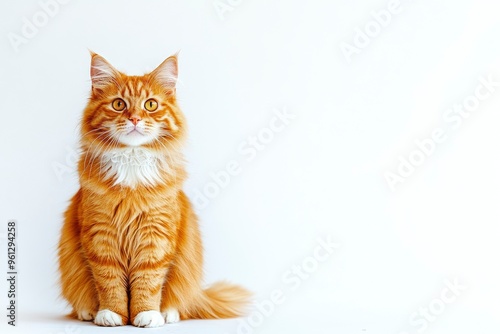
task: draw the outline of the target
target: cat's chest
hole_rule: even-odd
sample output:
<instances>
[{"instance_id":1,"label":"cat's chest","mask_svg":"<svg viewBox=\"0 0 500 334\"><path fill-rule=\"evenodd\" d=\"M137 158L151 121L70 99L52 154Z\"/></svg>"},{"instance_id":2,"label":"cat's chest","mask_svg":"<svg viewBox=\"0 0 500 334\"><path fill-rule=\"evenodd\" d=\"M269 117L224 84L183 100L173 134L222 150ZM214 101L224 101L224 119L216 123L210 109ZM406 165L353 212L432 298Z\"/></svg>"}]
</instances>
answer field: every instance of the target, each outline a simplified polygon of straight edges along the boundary
<instances>
[{"instance_id":1,"label":"cat's chest","mask_svg":"<svg viewBox=\"0 0 500 334\"><path fill-rule=\"evenodd\" d=\"M136 147L132 148L125 148L115 149L104 153L101 157L101 171L106 179L112 179L115 185L119 185L132 188L142 185L147 186L154 186L162 181L162 174L168 167L164 159L158 153L144 148Z\"/></svg>"}]
</instances>

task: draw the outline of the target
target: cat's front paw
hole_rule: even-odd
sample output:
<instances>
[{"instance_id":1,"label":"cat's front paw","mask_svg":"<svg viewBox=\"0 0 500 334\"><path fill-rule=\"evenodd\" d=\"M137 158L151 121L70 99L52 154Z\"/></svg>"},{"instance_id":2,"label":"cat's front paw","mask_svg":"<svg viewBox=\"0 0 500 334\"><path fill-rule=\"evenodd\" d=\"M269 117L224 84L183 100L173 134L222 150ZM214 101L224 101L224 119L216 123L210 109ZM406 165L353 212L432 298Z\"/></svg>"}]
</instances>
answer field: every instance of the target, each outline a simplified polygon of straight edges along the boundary
<instances>
[{"instance_id":1,"label":"cat's front paw","mask_svg":"<svg viewBox=\"0 0 500 334\"><path fill-rule=\"evenodd\" d=\"M145 311L138 313L133 322L133 325L139 327L144 327L149 328L160 327L164 325L165 323L164 318L160 312L152 310L148 311Z\"/></svg>"},{"instance_id":2,"label":"cat's front paw","mask_svg":"<svg viewBox=\"0 0 500 334\"><path fill-rule=\"evenodd\" d=\"M169 308L164 312L161 314L165 317L165 321L167 324L179 322L180 320L180 315L177 309L175 308Z\"/></svg>"},{"instance_id":3,"label":"cat's front paw","mask_svg":"<svg viewBox=\"0 0 500 334\"><path fill-rule=\"evenodd\" d=\"M105 326L109 327L120 326L124 325L122 316L110 310L106 309L104 310L99 310L94 320L94 324L101 326Z\"/></svg>"}]
</instances>

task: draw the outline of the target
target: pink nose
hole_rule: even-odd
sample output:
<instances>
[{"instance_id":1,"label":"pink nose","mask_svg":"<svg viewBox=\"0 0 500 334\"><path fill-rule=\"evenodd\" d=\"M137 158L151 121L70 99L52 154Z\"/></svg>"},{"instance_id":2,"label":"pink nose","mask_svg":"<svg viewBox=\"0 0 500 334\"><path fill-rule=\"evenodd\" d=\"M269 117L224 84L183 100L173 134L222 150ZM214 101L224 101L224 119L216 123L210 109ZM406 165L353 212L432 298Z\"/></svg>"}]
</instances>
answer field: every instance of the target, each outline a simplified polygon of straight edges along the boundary
<instances>
[{"instance_id":1,"label":"pink nose","mask_svg":"<svg viewBox=\"0 0 500 334\"><path fill-rule=\"evenodd\" d=\"M139 121L140 123L141 119L139 116L134 115L130 117L129 120L135 125L137 125Z\"/></svg>"}]
</instances>

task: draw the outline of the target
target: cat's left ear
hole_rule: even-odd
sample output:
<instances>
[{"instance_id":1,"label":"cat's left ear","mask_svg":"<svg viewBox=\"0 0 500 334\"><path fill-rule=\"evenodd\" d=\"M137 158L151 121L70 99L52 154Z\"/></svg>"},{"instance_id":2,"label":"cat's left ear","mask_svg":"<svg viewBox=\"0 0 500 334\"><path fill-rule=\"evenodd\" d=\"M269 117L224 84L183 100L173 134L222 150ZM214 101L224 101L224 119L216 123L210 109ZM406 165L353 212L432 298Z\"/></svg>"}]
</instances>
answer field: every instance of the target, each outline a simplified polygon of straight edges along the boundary
<instances>
[{"instance_id":1,"label":"cat's left ear","mask_svg":"<svg viewBox=\"0 0 500 334\"><path fill-rule=\"evenodd\" d=\"M158 66L155 70L151 72L151 75L165 88L167 92L175 94L175 89L177 81L178 75L178 69L177 54L176 54L169 57Z\"/></svg>"}]
</instances>

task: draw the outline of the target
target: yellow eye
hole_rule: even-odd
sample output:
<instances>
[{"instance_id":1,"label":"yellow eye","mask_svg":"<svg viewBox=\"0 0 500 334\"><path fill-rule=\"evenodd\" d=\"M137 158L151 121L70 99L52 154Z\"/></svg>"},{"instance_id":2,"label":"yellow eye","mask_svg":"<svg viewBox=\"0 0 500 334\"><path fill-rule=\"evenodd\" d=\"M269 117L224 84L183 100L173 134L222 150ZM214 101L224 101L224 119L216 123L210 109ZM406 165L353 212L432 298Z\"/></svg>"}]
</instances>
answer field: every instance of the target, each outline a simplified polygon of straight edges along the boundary
<instances>
[{"instance_id":1,"label":"yellow eye","mask_svg":"<svg viewBox=\"0 0 500 334\"><path fill-rule=\"evenodd\" d=\"M118 111L122 111L126 108L126 104L122 99L118 98L112 102L112 106L114 110Z\"/></svg>"},{"instance_id":2,"label":"yellow eye","mask_svg":"<svg viewBox=\"0 0 500 334\"><path fill-rule=\"evenodd\" d=\"M152 99L149 99L145 102L144 107L147 111L151 112L155 111L158 107L158 102L156 100Z\"/></svg>"}]
</instances>

